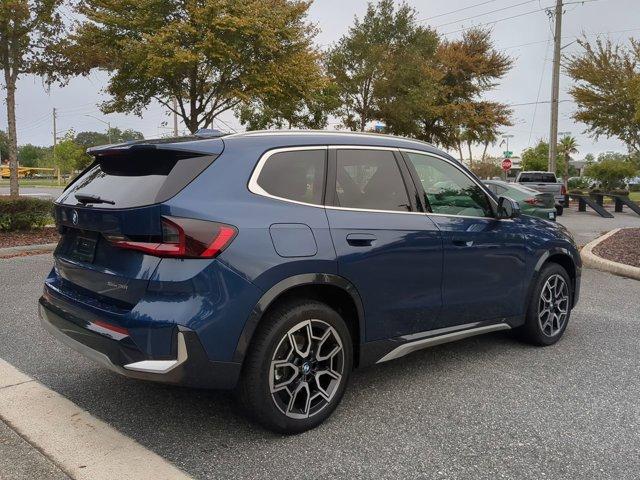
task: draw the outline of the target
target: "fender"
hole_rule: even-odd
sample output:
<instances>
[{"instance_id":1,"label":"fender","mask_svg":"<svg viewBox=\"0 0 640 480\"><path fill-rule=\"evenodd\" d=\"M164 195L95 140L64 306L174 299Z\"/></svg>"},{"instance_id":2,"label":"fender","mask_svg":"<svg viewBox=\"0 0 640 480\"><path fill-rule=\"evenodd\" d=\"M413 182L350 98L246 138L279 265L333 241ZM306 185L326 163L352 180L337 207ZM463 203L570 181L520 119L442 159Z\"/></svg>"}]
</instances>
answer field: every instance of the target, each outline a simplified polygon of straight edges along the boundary
<instances>
[{"instance_id":1,"label":"fender","mask_svg":"<svg viewBox=\"0 0 640 480\"><path fill-rule=\"evenodd\" d=\"M563 247L556 246L542 252L535 265L531 279L530 279L526 297L526 305L528 305L539 274L546 261L553 255L562 255L568 257L573 264L576 274L573 287L573 306L575 306L578 300L581 271L581 265L579 261L577 262L573 253L570 249Z\"/></svg>"},{"instance_id":2,"label":"fender","mask_svg":"<svg viewBox=\"0 0 640 480\"><path fill-rule=\"evenodd\" d=\"M242 363L254 333L264 313L272 302L283 293L292 288L305 285L331 285L340 288L348 293L355 303L358 317L360 336L359 343L364 337L365 328L364 317L364 309L362 301L358 292L353 284L343 277L334 274L320 273L306 273L292 276L282 280L273 286L262 296L253 309L246 322L239 339L233 358L233 362Z\"/></svg>"}]
</instances>

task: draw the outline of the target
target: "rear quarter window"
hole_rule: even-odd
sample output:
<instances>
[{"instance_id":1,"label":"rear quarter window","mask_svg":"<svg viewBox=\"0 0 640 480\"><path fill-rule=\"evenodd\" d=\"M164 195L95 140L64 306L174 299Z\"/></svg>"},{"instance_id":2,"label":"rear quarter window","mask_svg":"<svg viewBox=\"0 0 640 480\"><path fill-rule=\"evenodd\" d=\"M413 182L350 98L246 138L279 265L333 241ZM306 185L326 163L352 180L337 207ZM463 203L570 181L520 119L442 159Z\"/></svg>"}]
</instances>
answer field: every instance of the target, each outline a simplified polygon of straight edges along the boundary
<instances>
[{"instance_id":1,"label":"rear quarter window","mask_svg":"<svg viewBox=\"0 0 640 480\"><path fill-rule=\"evenodd\" d=\"M326 166L326 149L315 149L311 150L297 150L272 153L261 166L255 183L251 182L250 188L254 193L265 194L281 199L318 205L322 206Z\"/></svg>"}]
</instances>

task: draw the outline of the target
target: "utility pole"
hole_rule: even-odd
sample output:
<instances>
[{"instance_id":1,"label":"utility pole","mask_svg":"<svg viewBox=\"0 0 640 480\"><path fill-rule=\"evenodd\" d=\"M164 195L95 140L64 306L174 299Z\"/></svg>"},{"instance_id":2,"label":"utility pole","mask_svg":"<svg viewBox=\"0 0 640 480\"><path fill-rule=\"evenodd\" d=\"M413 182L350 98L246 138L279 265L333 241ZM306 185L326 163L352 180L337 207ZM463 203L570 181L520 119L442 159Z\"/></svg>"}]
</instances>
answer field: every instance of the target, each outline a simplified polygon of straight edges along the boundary
<instances>
[{"instance_id":1,"label":"utility pole","mask_svg":"<svg viewBox=\"0 0 640 480\"><path fill-rule=\"evenodd\" d=\"M554 51L552 81L551 114L549 144L548 172L555 172L556 168L557 148L558 124L559 81L560 75L561 30L562 26L563 0L556 0L555 14Z\"/></svg>"},{"instance_id":2,"label":"utility pole","mask_svg":"<svg viewBox=\"0 0 640 480\"><path fill-rule=\"evenodd\" d=\"M173 133L174 137L178 137L179 136L178 129L177 100L177 99L174 95L173 100Z\"/></svg>"},{"instance_id":3,"label":"utility pole","mask_svg":"<svg viewBox=\"0 0 640 480\"><path fill-rule=\"evenodd\" d=\"M57 137L56 118L57 120L56 108L54 107L52 112L53 120L53 152L54 166L56 167L57 177L57 182L58 186L61 186L61 174L60 169L58 165L56 165L56 153Z\"/></svg>"}]
</instances>

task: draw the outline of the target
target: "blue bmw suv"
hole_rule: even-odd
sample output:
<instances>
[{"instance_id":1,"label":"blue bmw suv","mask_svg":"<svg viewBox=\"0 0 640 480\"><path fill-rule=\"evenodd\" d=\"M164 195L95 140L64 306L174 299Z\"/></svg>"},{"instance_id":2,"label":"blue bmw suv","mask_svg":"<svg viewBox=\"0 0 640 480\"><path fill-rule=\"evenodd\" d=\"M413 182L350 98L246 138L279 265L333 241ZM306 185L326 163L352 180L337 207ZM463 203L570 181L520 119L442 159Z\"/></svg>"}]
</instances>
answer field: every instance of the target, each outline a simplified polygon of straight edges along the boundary
<instances>
[{"instance_id":1,"label":"blue bmw suv","mask_svg":"<svg viewBox=\"0 0 640 480\"><path fill-rule=\"evenodd\" d=\"M55 218L61 237L38 307L43 327L68 346L127 377L201 387L234 389L250 415L269 429L292 434L317 426L338 406L352 369L399 358L419 349L489 332L512 330L525 341L543 346L557 342L565 330L580 289L581 261L574 242L562 225L520 214L517 202L505 197L498 198L459 162L429 144L392 136L333 132L283 132L277 131L137 142L91 149L94 161L55 201Z\"/></svg>"}]
</instances>

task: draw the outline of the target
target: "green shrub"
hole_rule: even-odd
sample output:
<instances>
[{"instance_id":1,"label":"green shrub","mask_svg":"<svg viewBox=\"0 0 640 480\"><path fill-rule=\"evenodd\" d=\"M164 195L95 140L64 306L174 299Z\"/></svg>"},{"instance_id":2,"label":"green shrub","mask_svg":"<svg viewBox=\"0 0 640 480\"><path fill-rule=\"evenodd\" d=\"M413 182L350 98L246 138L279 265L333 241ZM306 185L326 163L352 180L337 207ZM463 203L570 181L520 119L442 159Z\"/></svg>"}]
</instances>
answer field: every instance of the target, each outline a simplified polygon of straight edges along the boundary
<instances>
[{"instance_id":1,"label":"green shrub","mask_svg":"<svg viewBox=\"0 0 640 480\"><path fill-rule=\"evenodd\" d=\"M568 186L571 190L571 188L576 189L584 189L588 188L590 183L589 179L588 179L584 177L573 177L568 180Z\"/></svg>"},{"instance_id":2,"label":"green shrub","mask_svg":"<svg viewBox=\"0 0 640 480\"><path fill-rule=\"evenodd\" d=\"M603 190L608 191L618 188L622 188L625 184L625 179L631 178L636 176L637 172L635 165L631 162L626 160L608 159L604 159L600 161L589 165L585 168L585 175L599 181Z\"/></svg>"},{"instance_id":3,"label":"green shrub","mask_svg":"<svg viewBox=\"0 0 640 480\"><path fill-rule=\"evenodd\" d=\"M20 197L16 199L4 196L6 197L0 197L0 230L5 231L26 230L34 228L41 228L53 222L51 201L35 198Z\"/></svg>"}]
</instances>

